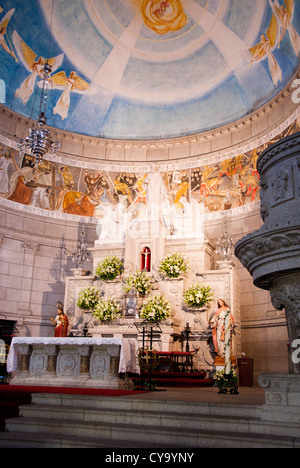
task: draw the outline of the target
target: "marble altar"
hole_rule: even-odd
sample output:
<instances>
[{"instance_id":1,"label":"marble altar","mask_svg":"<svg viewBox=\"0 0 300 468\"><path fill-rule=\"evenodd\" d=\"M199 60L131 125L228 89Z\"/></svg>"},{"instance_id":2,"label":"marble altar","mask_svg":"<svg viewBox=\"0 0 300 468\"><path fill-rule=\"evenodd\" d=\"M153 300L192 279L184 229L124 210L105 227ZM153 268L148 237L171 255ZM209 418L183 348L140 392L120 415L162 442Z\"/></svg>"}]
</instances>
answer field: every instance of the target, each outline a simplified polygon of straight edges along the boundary
<instances>
[{"instance_id":1,"label":"marble altar","mask_svg":"<svg viewBox=\"0 0 300 468\"><path fill-rule=\"evenodd\" d=\"M82 311L76 303L81 290L94 285L104 298L113 297L121 304L124 311L126 298L123 288L123 279L140 269L140 257L144 248L148 247L151 252L151 266L149 274L153 281L153 290L151 294L162 294L171 304L171 316L159 324L163 334L156 337L154 348L158 351L164 352L175 351L185 351L185 344L184 330L188 322L192 331L189 337L191 351L196 351L194 358L195 369L208 371L208 375L212 375L215 370L214 360L215 356L212 343L212 331L209 323L210 318L217 308L217 300L222 297L229 305L234 315L237 326L233 342L233 348L234 356L239 357L241 353L239 287L239 281L234 265L230 262L224 263L216 269L212 269L213 263L212 257L213 246L209 240L196 238L179 237L170 235L160 238L150 235L146 229L141 230L142 234L135 236L128 235L122 242L104 242L96 241L94 247L91 251L93 256L93 273L89 276L76 275L66 279L65 300L64 299L65 311L69 318L71 331L75 337L82 334L85 325L90 336L97 337L108 337L132 339L136 341L138 348L142 346L142 337L134 323L142 321L137 314L133 317L124 316L111 323L100 323L91 313ZM196 282L202 282L211 286L214 296L214 301L203 309L197 310L188 308L183 302L183 295L187 288ZM191 267L183 277L176 279L170 279L162 276L158 270L158 265L164 256L175 253L182 253ZM102 281L96 278L95 272L98 262L108 256L116 256L124 261L124 274L115 281ZM139 305L145 299L139 297Z\"/></svg>"},{"instance_id":2,"label":"marble altar","mask_svg":"<svg viewBox=\"0 0 300 468\"><path fill-rule=\"evenodd\" d=\"M139 372L137 360L137 345L136 340L116 338L47 338L22 337L13 338L7 361L7 371L13 375L10 384L17 385L28 385L68 387L109 388L130 388L130 383L127 377L128 372Z\"/></svg>"}]
</instances>

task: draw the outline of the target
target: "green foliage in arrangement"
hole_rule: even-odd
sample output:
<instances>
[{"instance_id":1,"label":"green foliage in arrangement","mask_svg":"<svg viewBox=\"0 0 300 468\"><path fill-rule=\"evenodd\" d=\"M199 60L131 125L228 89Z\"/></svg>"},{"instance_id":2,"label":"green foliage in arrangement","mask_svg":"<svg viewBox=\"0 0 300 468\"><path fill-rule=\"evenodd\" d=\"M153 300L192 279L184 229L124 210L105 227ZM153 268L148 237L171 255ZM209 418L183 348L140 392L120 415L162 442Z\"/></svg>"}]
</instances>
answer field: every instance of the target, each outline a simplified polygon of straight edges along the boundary
<instances>
[{"instance_id":1,"label":"green foliage in arrangement","mask_svg":"<svg viewBox=\"0 0 300 468\"><path fill-rule=\"evenodd\" d=\"M94 287L90 286L80 291L77 302L77 305L80 309L85 310L93 310L98 303L99 300L101 295L100 291Z\"/></svg>"},{"instance_id":2,"label":"green foliage in arrangement","mask_svg":"<svg viewBox=\"0 0 300 468\"><path fill-rule=\"evenodd\" d=\"M114 298L110 298L106 299L101 298L93 311L93 313L94 317L102 322L105 322L112 321L120 317L122 317L123 313L120 305Z\"/></svg>"},{"instance_id":3,"label":"green foliage in arrangement","mask_svg":"<svg viewBox=\"0 0 300 468\"><path fill-rule=\"evenodd\" d=\"M205 285L202 283L197 283L193 285L183 294L184 302L188 307L201 308L213 300L213 294L209 285Z\"/></svg>"},{"instance_id":4,"label":"green foliage in arrangement","mask_svg":"<svg viewBox=\"0 0 300 468\"><path fill-rule=\"evenodd\" d=\"M156 322L164 320L171 315L171 306L170 302L160 295L150 296L146 302L142 304L140 312L140 317L148 321Z\"/></svg>"},{"instance_id":5,"label":"green foliage in arrangement","mask_svg":"<svg viewBox=\"0 0 300 468\"><path fill-rule=\"evenodd\" d=\"M96 276L100 279L105 281L106 280L113 280L115 279L123 273L124 269L123 263L122 262L118 257L114 256L108 256L98 263L96 270Z\"/></svg>"},{"instance_id":6,"label":"green foliage in arrangement","mask_svg":"<svg viewBox=\"0 0 300 468\"><path fill-rule=\"evenodd\" d=\"M153 281L151 276L144 272L137 271L137 272L131 275L125 280L124 291L127 293L134 289L142 296L149 294L152 288L152 285Z\"/></svg>"},{"instance_id":7,"label":"green foliage in arrangement","mask_svg":"<svg viewBox=\"0 0 300 468\"><path fill-rule=\"evenodd\" d=\"M164 258L160 263L159 267L159 271L169 278L177 278L185 273L189 268L189 266L182 254L178 253L176 253L165 257Z\"/></svg>"}]
</instances>

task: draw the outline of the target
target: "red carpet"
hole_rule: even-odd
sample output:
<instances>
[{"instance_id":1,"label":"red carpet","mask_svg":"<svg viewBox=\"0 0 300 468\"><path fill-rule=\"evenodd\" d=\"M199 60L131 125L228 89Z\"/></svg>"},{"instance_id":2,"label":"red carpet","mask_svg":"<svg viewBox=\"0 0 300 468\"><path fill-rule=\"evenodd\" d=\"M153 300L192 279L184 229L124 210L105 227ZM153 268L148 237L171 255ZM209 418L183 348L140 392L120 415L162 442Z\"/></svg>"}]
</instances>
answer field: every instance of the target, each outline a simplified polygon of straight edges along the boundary
<instances>
[{"instance_id":1,"label":"red carpet","mask_svg":"<svg viewBox=\"0 0 300 468\"><path fill-rule=\"evenodd\" d=\"M0 385L0 401L3 395L8 395L13 396L14 392L21 394L44 393L56 393L67 394L88 395L111 396L122 396L134 394L142 392L131 390L108 389L86 388L57 387L45 386L24 386L4 385Z\"/></svg>"},{"instance_id":2,"label":"red carpet","mask_svg":"<svg viewBox=\"0 0 300 468\"><path fill-rule=\"evenodd\" d=\"M0 431L5 431L5 420L9 418L16 417L19 415L19 406L31 403L31 395L34 393L54 393L69 394L86 395L107 396L114 397L132 395L139 393L146 393L141 391L132 391L113 389L99 389L79 388L57 387L31 386L0 385Z\"/></svg>"},{"instance_id":3,"label":"red carpet","mask_svg":"<svg viewBox=\"0 0 300 468\"><path fill-rule=\"evenodd\" d=\"M211 379L205 379L206 372L157 372L153 371L151 375L151 379L153 379L155 386L160 387L180 387L184 388L191 387L206 387L213 386L215 382ZM146 372L142 375L137 375L131 374L130 376L133 381L136 385L141 385L142 378L147 383L150 377L149 373Z\"/></svg>"}]
</instances>

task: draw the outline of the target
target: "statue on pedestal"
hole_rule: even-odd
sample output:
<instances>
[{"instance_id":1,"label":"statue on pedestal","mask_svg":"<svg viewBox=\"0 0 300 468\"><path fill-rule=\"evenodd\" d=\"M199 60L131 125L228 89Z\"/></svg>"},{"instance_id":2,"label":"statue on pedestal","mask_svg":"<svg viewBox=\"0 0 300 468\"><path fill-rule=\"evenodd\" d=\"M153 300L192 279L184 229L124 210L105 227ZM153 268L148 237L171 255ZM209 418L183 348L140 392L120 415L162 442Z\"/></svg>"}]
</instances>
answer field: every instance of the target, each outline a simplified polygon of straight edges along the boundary
<instances>
[{"instance_id":1,"label":"statue on pedestal","mask_svg":"<svg viewBox=\"0 0 300 468\"><path fill-rule=\"evenodd\" d=\"M57 315L55 319L51 317L51 321L54 326L55 326L54 331L54 337L67 337L68 335L68 330L69 322L68 317L64 313L63 305L59 302L57 305Z\"/></svg>"},{"instance_id":2,"label":"statue on pedestal","mask_svg":"<svg viewBox=\"0 0 300 468\"><path fill-rule=\"evenodd\" d=\"M217 302L218 306L217 310L210 321L210 324L213 330L213 340L215 351L219 357L224 358L225 356L225 351L224 347L225 343L225 318L229 309L229 307L223 299L219 299ZM234 328L235 324L233 315L230 312L231 331Z\"/></svg>"},{"instance_id":3,"label":"statue on pedestal","mask_svg":"<svg viewBox=\"0 0 300 468\"><path fill-rule=\"evenodd\" d=\"M144 184L146 192L147 208L147 213L150 219L160 219L162 212L162 205L168 197L168 193L161 174L158 170L158 168L154 163L151 167L151 172L146 176L144 180Z\"/></svg>"}]
</instances>

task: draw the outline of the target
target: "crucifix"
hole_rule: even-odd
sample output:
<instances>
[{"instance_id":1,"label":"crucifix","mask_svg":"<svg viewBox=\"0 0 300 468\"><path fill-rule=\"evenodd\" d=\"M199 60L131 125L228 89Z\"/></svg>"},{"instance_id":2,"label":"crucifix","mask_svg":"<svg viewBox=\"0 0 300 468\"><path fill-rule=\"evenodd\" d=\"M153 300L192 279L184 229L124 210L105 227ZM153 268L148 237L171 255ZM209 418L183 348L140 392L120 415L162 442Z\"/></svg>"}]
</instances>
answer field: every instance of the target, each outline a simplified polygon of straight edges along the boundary
<instances>
[{"instance_id":1,"label":"crucifix","mask_svg":"<svg viewBox=\"0 0 300 468\"><path fill-rule=\"evenodd\" d=\"M145 247L142 251L141 256L141 271L150 272L151 270L151 251L149 247Z\"/></svg>"}]
</instances>

